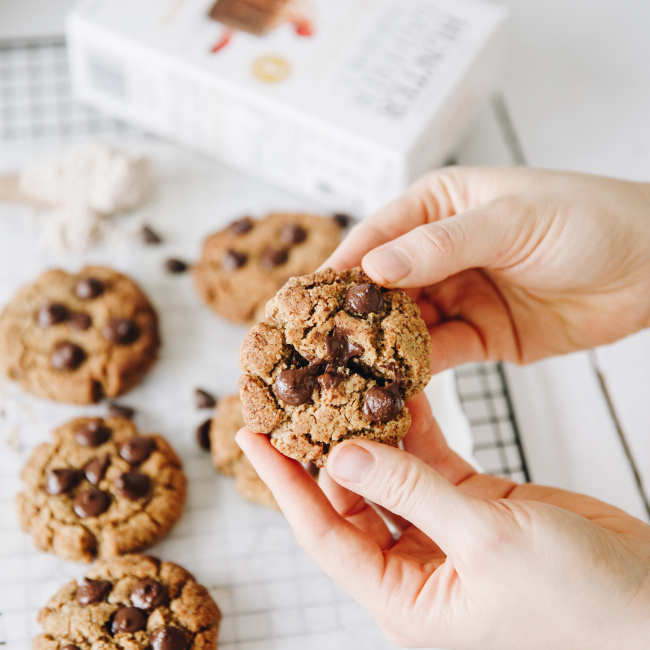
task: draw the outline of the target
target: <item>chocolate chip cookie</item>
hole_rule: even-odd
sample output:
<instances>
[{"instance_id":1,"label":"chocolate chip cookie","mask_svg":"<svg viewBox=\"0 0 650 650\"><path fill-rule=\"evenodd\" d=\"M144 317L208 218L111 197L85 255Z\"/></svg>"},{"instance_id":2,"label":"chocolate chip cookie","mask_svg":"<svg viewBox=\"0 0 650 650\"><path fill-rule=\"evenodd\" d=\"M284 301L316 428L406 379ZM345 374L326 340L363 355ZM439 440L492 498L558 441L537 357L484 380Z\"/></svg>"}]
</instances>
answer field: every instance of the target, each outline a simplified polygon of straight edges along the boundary
<instances>
[{"instance_id":1,"label":"chocolate chip cookie","mask_svg":"<svg viewBox=\"0 0 650 650\"><path fill-rule=\"evenodd\" d=\"M214 466L222 473L236 478L236 486L239 493L248 500L275 509L280 510L270 490L259 476L251 463L235 441L236 432L244 426L241 403L238 395L232 395L221 400L212 419L209 432L211 453Z\"/></svg>"},{"instance_id":2,"label":"chocolate chip cookie","mask_svg":"<svg viewBox=\"0 0 650 650\"><path fill-rule=\"evenodd\" d=\"M224 318L233 322L263 321L265 304L290 277L303 275L315 271L335 249L340 241L346 221L339 215L329 218L308 214L272 213L262 220L256 220L246 217L234 222L224 229L212 235L205 241L201 258L193 270L196 290L203 301Z\"/></svg>"},{"instance_id":3,"label":"chocolate chip cookie","mask_svg":"<svg viewBox=\"0 0 650 650\"><path fill-rule=\"evenodd\" d=\"M63 587L38 614L38 622L45 631L33 640L33 650L143 650L149 647L153 650L216 650L221 612L206 588L198 584L190 573L176 564L161 561L153 557L133 554L96 563L79 583L73 580Z\"/></svg>"},{"instance_id":4,"label":"chocolate chip cookie","mask_svg":"<svg viewBox=\"0 0 650 650\"><path fill-rule=\"evenodd\" d=\"M158 435L140 435L132 421L125 418L85 418L73 420L54 431L53 442L42 444L34 450L21 475L28 488L17 496L17 507L21 527L31 534L37 549L54 553L67 560L89 562L95 557L107 558L146 548L153 544L171 529L182 514L186 491L186 480L178 456L164 438Z\"/></svg>"},{"instance_id":5,"label":"chocolate chip cookie","mask_svg":"<svg viewBox=\"0 0 650 650\"><path fill-rule=\"evenodd\" d=\"M268 322L256 325L248 334L240 351L240 392L245 422L251 430L268 435L273 445L284 454L302 462L311 461L322 467L332 446L345 439L361 437L395 445L406 433L412 420L404 402L424 390L431 377L430 366L431 343L426 326L415 303L402 291L385 289L375 284L359 268L339 273L327 269L314 274L290 279L265 308Z\"/></svg>"},{"instance_id":6,"label":"chocolate chip cookie","mask_svg":"<svg viewBox=\"0 0 650 650\"><path fill-rule=\"evenodd\" d=\"M0 316L0 371L21 384L24 389L38 396L64 402L83 404L97 402L104 396L113 398L133 387L155 362L160 344L157 314L144 294L132 280L110 269L102 267L85 267L78 275L51 269L39 277L34 284L22 287Z\"/></svg>"}]
</instances>

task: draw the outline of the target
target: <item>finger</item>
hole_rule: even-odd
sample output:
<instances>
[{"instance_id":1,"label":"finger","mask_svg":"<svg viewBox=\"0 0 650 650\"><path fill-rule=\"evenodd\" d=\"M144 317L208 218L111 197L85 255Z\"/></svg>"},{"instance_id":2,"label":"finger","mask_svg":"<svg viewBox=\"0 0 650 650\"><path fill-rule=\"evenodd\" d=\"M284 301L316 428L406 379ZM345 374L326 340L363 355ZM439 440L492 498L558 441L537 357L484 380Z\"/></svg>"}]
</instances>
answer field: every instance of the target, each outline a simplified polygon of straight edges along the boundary
<instances>
[{"instance_id":1,"label":"finger","mask_svg":"<svg viewBox=\"0 0 650 650\"><path fill-rule=\"evenodd\" d=\"M383 553L377 544L367 535L337 513L319 487L297 461L289 459L273 448L266 436L253 433L246 426L238 432L236 440L257 471L262 480L267 484L290 525L299 543L330 577L362 604L367 603L379 588L384 565Z\"/></svg>"},{"instance_id":2,"label":"finger","mask_svg":"<svg viewBox=\"0 0 650 650\"><path fill-rule=\"evenodd\" d=\"M447 555L458 558L462 556L462 552L475 544L494 527L494 517L486 502L468 495L457 488L421 460L406 452L383 444L361 439L343 441L330 452L327 462L328 473L339 484L405 518L434 540Z\"/></svg>"},{"instance_id":3,"label":"finger","mask_svg":"<svg viewBox=\"0 0 650 650\"><path fill-rule=\"evenodd\" d=\"M477 327L468 322L461 320L453 320L429 329L431 344L431 373L435 374L465 363L483 361L493 357L488 357L488 352L485 341Z\"/></svg>"}]
</instances>

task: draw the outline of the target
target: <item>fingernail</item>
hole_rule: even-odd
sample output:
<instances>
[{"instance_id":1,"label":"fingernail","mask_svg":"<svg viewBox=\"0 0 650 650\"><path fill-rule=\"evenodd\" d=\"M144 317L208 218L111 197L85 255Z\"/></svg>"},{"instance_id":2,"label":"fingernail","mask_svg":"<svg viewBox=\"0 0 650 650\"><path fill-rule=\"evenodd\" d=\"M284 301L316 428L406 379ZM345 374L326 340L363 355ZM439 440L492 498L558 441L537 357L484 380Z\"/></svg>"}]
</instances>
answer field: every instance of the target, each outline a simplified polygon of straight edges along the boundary
<instances>
[{"instance_id":1,"label":"fingernail","mask_svg":"<svg viewBox=\"0 0 650 650\"><path fill-rule=\"evenodd\" d=\"M357 445L347 445L336 455L333 461L327 464L327 471L334 477L354 483L362 483L368 478L374 467L375 463L375 459L373 455Z\"/></svg>"},{"instance_id":2,"label":"fingernail","mask_svg":"<svg viewBox=\"0 0 650 650\"><path fill-rule=\"evenodd\" d=\"M410 257L404 249L397 247L385 250L368 254L363 261L364 266L369 265L389 283L394 283L400 280L410 273L412 269L412 261Z\"/></svg>"}]
</instances>

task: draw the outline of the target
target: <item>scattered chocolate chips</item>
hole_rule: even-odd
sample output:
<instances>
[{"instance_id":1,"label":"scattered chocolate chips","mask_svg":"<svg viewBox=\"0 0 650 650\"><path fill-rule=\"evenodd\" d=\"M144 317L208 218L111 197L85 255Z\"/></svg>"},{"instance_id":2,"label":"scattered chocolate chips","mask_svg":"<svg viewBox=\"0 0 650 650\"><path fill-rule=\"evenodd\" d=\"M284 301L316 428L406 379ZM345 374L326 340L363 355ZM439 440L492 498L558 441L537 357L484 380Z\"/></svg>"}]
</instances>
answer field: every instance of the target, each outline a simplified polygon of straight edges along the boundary
<instances>
[{"instance_id":1,"label":"scattered chocolate chips","mask_svg":"<svg viewBox=\"0 0 650 650\"><path fill-rule=\"evenodd\" d=\"M329 360L326 369L326 373L331 373L335 371L340 367L347 367L347 364L352 357L358 356L364 353L364 348L357 344L350 342L343 334L341 330L335 328L331 336L326 338L326 349Z\"/></svg>"},{"instance_id":2,"label":"scattered chocolate chips","mask_svg":"<svg viewBox=\"0 0 650 650\"><path fill-rule=\"evenodd\" d=\"M254 224L253 220L249 217L244 217L236 221L235 221L228 226L227 231L229 234L237 236L242 235L248 232L252 229Z\"/></svg>"},{"instance_id":3,"label":"scattered chocolate chips","mask_svg":"<svg viewBox=\"0 0 650 650\"><path fill-rule=\"evenodd\" d=\"M119 453L121 457L132 465L139 465L147 459L155 448L155 444L154 439L140 436L136 436L126 441L120 446Z\"/></svg>"},{"instance_id":4,"label":"scattered chocolate chips","mask_svg":"<svg viewBox=\"0 0 650 650\"><path fill-rule=\"evenodd\" d=\"M52 469L47 472L46 481L46 492L51 495L58 495L69 491L76 486L82 477L82 473L77 470L71 469Z\"/></svg>"},{"instance_id":5,"label":"scattered chocolate chips","mask_svg":"<svg viewBox=\"0 0 650 650\"><path fill-rule=\"evenodd\" d=\"M132 419L135 414L135 409L131 407L124 405L118 404L114 402L108 402L108 412L111 417L119 417L127 419Z\"/></svg>"},{"instance_id":6,"label":"scattered chocolate chips","mask_svg":"<svg viewBox=\"0 0 650 650\"><path fill-rule=\"evenodd\" d=\"M82 330L84 331L90 328L92 324L92 320L90 316L83 312L78 312L70 315L67 320L67 324L70 329L77 330Z\"/></svg>"},{"instance_id":7,"label":"scattered chocolate chips","mask_svg":"<svg viewBox=\"0 0 650 650\"><path fill-rule=\"evenodd\" d=\"M166 587L160 583L150 578L146 578L136 583L130 594L131 601L134 606L149 612L168 603L168 591Z\"/></svg>"},{"instance_id":8,"label":"scattered chocolate chips","mask_svg":"<svg viewBox=\"0 0 650 650\"><path fill-rule=\"evenodd\" d=\"M160 244L162 241L161 237L153 230L148 226L144 225L140 231L140 235L145 244L153 245Z\"/></svg>"},{"instance_id":9,"label":"scattered chocolate chips","mask_svg":"<svg viewBox=\"0 0 650 650\"><path fill-rule=\"evenodd\" d=\"M102 329L102 334L104 338L119 345L127 345L136 341L140 335L140 331L138 327L132 320L123 318L110 318L106 325Z\"/></svg>"},{"instance_id":10,"label":"scattered chocolate chips","mask_svg":"<svg viewBox=\"0 0 650 650\"><path fill-rule=\"evenodd\" d=\"M276 267L280 266L286 263L288 259L288 254L286 250L280 249L267 248L262 253L260 259L260 265L263 270L269 271Z\"/></svg>"},{"instance_id":11,"label":"scattered chocolate chips","mask_svg":"<svg viewBox=\"0 0 650 650\"><path fill-rule=\"evenodd\" d=\"M110 505L110 498L107 493L95 488L91 488L79 493L75 498L73 502L73 507L76 514L81 518L94 517L99 515L106 511Z\"/></svg>"},{"instance_id":12,"label":"scattered chocolate chips","mask_svg":"<svg viewBox=\"0 0 650 650\"><path fill-rule=\"evenodd\" d=\"M87 479L92 485L97 486L104 477L107 469L110 463L110 454L105 454L105 455L92 459L85 464L83 471Z\"/></svg>"},{"instance_id":13,"label":"scattered chocolate chips","mask_svg":"<svg viewBox=\"0 0 650 650\"><path fill-rule=\"evenodd\" d=\"M228 249L224 255L221 262L222 267L227 271L234 271L240 268L246 264L248 258L246 254L238 252L232 249Z\"/></svg>"},{"instance_id":14,"label":"scattered chocolate chips","mask_svg":"<svg viewBox=\"0 0 650 650\"><path fill-rule=\"evenodd\" d=\"M333 215L332 219L342 228L346 228L352 220L350 216L344 213L338 213Z\"/></svg>"},{"instance_id":15,"label":"scattered chocolate chips","mask_svg":"<svg viewBox=\"0 0 650 650\"><path fill-rule=\"evenodd\" d=\"M136 607L123 607L116 612L112 620L111 629L113 635L120 633L134 633L141 630L145 630L148 616L146 612Z\"/></svg>"},{"instance_id":16,"label":"scattered chocolate chips","mask_svg":"<svg viewBox=\"0 0 650 650\"><path fill-rule=\"evenodd\" d=\"M153 650L184 650L188 642L186 634L179 628L171 626L164 626L149 633L149 643Z\"/></svg>"},{"instance_id":17,"label":"scattered chocolate chips","mask_svg":"<svg viewBox=\"0 0 650 650\"><path fill-rule=\"evenodd\" d=\"M195 389L194 396L195 406L200 409L207 408L214 408L216 404L216 400L214 396L202 389Z\"/></svg>"},{"instance_id":18,"label":"scattered chocolate chips","mask_svg":"<svg viewBox=\"0 0 650 650\"><path fill-rule=\"evenodd\" d=\"M135 472L126 472L122 473L115 478L114 484L119 494L130 500L134 501L144 496L148 493L151 481L148 475L133 471Z\"/></svg>"},{"instance_id":19,"label":"scattered chocolate chips","mask_svg":"<svg viewBox=\"0 0 650 650\"><path fill-rule=\"evenodd\" d=\"M83 578L76 592L76 599L79 604L85 607L86 606L101 601L112 591L113 585L110 581L102 580L94 580L87 578Z\"/></svg>"},{"instance_id":20,"label":"scattered chocolate chips","mask_svg":"<svg viewBox=\"0 0 650 650\"><path fill-rule=\"evenodd\" d=\"M104 426L102 419L87 422L79 426L75 431L75 439L78 444L88 447L96 447L107 441L111 435L111 431L108 427Z\"/></svg>"},{"instance_id":21,"label":"scattered chocolate chips","mask_svg":"<svg viewBox=\"0 0 650 650\"><path fill-rule=\"evenodd\" d=\"M280 239L285 246L293 246L303 242L307 237L307 231L301 226L294 224L287 224L280 230Z\"/></svg>"},{"instance_id":22,"label":"scattered chocolate chips","mask_svg":"<svg viewBox=\"0 0 650 650\"><path fill-rule=\"evenodd\" d=\"M50 358L50 366L58 370L69 371L75 371L86 359L86 355L83 349L77 345L68 341L64 341L56 344Z\"/></svg>"},{"instance_id":23,"label":"scattered chocolate chips","mask_svg":"<svg viewBox=\"0 0 650 650\"><path fill-rule=\"evenodd\" d=\"M42 306L37 313L37 319L39 326L45 328L65 321L68 315L68 310L66 306L60 303L49 303L49 304Z\"/></svg>"},{"instance_id":24,"label":"scattered chocolate chips","mask_svg":"<svg viewBox=\"0 0 650 650\"><path fill-rule=\"evenodd\" d=\"M380 290L374 284L361 284L350 287L347 292L345 301L348 308L352 310L364 314L380 312L384 306L384 299Z\"/></svg>"},{"instance_id":25,"label":"scattered chocolate chips","mask_svg":"<svg viewBox=\"0 0 650 650\"><path fill-rule=\"evenodd\" d=\"M105 286L103 282L96 278L88 277L80 280L75 287L75 295L82 300L91 300L96 298L104 292Z\"/></svg>"},{"instance_id":26,"label":"scattered chocolate chips","mask_svg":"<svg viewBox=\"0 0 650 650\"><path fill-rule=\"evenodd\" d=\"M341 383L342 377L335 373L331 372L327 372L318 377L318 381L323 389L328 390L335 388Z\"/></svg>"},{"instance_id":27,"label":"scattered chocolate chips","mask_svg":"<svg viewBox=\"0 0 650 650\"><path fill-rule=\"evenodd\" d=\"M212 420L208 419L199 426L196 431L196 438L199 445L202 449L209 452L211 448L210 431Z\"/></svg>"},{"instance_id":28,"label":"scattered chocolate chips","mask_svg":"<svg viewBox=\"0 0 650 650\"><path fill-rule=\"evenodd\" d=\"M165 265L166 269L171 273L178 274L185 272L188 268L188 264L180 259L171 258L165 261Z\"/></svg>"},{"instance_id":29,"label":"scattered chocolate chips","mask_svg":"<svg viewBox=\"0 0 650 650\"><path fill-rule=\"evenodd\" d=\"M367 391L364 403L363 410L364 417L371 422L388 422L395 419L404 406L404 401L400 393L399 386L404 377L398 372L396 372L396 377L388 386L384 387L374 386Z\"/></svg>"},{"instance_id":30,"label":"scattered chocolate chips","mask_svg":"<svg viewBox=\"0 0 650 650\"><path fill-rule=\"evenodd\" d=\"M305 403L310 399L316 383L316 379L310 366L299 369L286 369L280 372L274 383L274 387L277 394L285 403L294 406L298 406Z\"/></svg>"}]
</instances>

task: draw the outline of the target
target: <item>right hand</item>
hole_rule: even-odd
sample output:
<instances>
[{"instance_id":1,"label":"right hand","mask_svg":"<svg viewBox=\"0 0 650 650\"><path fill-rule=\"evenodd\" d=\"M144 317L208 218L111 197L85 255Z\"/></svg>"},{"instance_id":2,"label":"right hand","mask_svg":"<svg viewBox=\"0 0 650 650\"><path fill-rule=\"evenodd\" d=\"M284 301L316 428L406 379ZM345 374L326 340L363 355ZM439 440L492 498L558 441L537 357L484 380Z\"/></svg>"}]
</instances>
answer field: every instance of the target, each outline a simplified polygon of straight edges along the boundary
<instances>
[{"instance_id":1,"label":"right hand","mask_svg":"<svg viewBox=\"0 0 650 650\"><path fill-rule=\"evenodd\" d=\"M340 271L360 264L372 280L386 287L406 289L417 300L432 337L434 373L468 361L499 360L525 364L547 356L608 344L650 325L650 185L585 175L521 168L477 168L449 167L430 174L419 180L401 197L355 227L325 265Z\"/></svg>"}]
</instances>

